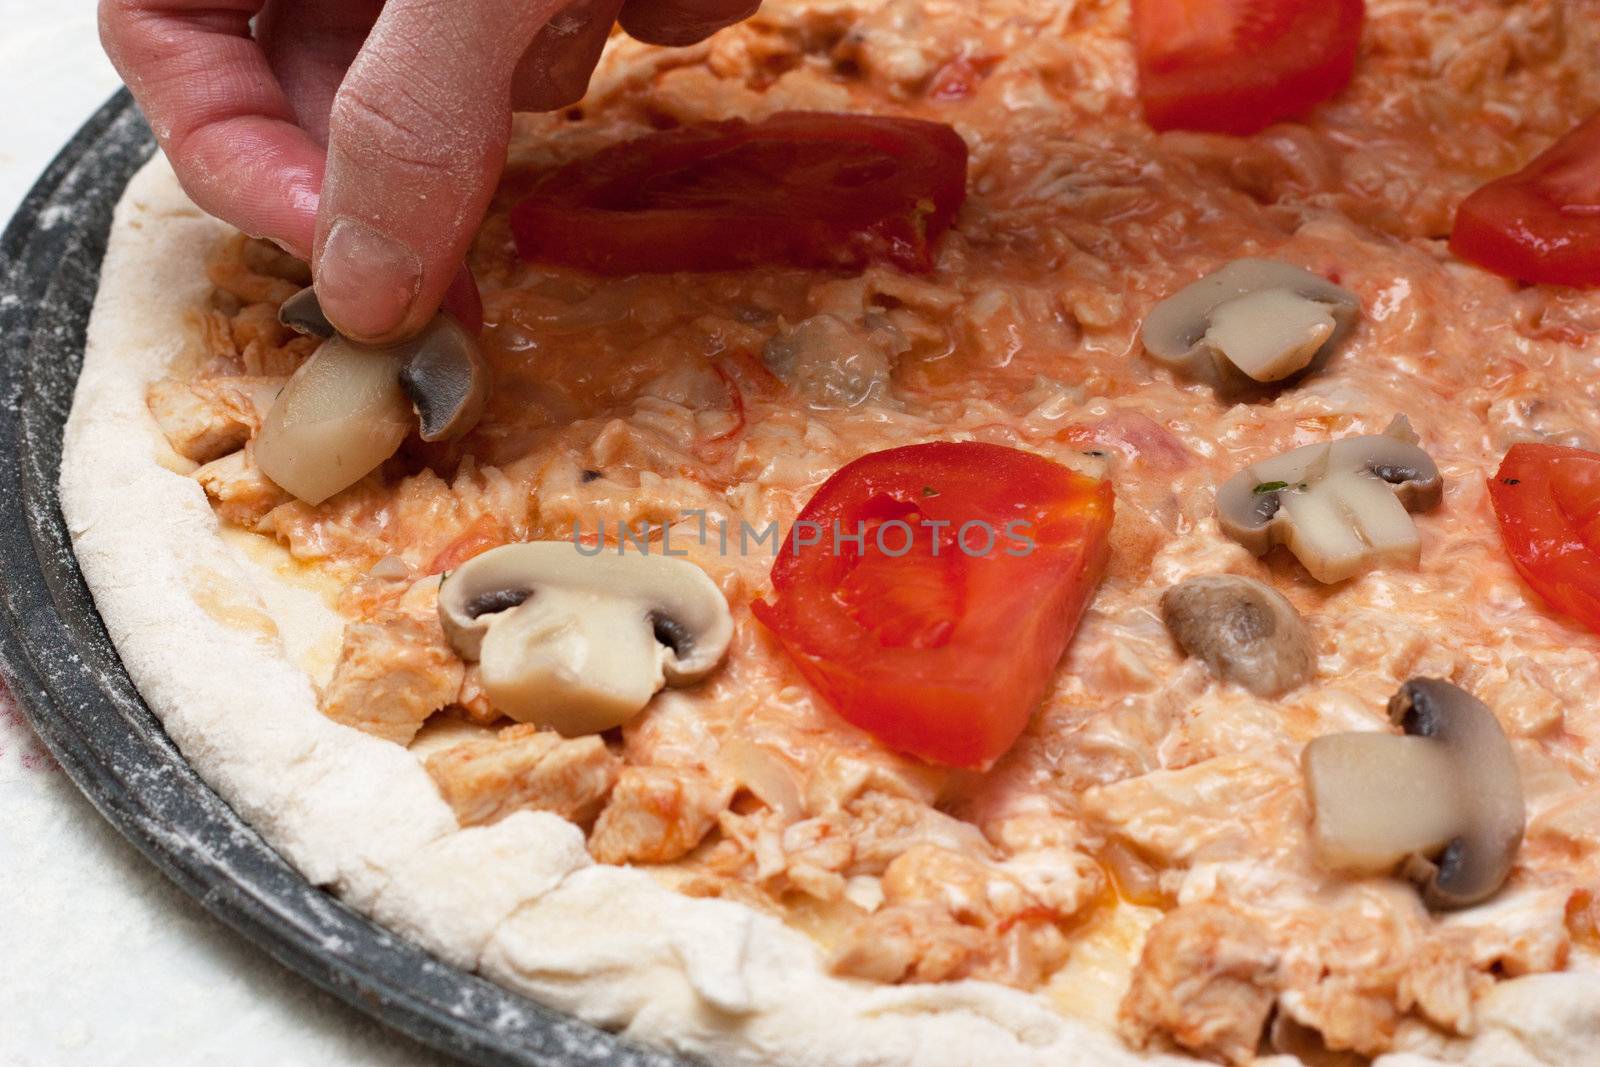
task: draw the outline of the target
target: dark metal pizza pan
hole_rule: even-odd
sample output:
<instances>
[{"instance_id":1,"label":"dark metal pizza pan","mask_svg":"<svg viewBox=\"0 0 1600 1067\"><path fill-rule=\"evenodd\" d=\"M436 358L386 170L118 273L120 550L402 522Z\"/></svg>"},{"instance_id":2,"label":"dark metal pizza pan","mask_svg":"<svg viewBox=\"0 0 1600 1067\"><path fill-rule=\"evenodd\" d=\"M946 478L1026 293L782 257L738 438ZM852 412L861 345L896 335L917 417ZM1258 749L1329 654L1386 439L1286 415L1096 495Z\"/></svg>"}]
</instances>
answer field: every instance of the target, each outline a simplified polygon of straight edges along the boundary
<instances>
[{"instance_id":1,"label":"dark metal pizza pan","mask_svg":"<svg viewBox=\"0 0 1600 1067\"><path fill-rule=\"evenodd\" d=\"M213 914L287 967L376 1019L434 1048L477 1064L577 1067L683 1067L682 1062L634 1045L442 963L308 884L217 796L183 760L128 678L102 625L75 561L56 498L62 431L70 405L114 206L127 181L153 150L152 136L126 92L117 94L81 128L39 180L0 239L0 660L33 727L95 807L151 861Z\"/></svg>"}]
</instances>

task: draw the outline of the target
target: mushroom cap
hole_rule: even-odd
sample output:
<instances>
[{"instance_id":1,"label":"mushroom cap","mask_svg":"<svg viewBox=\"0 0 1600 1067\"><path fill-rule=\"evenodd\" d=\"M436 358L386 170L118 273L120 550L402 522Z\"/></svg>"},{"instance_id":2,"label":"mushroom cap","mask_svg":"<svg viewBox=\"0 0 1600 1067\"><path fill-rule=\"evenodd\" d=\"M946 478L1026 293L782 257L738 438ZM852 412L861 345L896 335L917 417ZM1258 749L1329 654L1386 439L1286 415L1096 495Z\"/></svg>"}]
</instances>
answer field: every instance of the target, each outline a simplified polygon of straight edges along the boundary
<instances>
[{"instance_id":1,"label":"mushroom cap","mask_svg":"<svg viewBox=\"0 0 1600 1067\"><path fill-rule=\"evenodd\" d=\"M1340 345L1359 315L1360 301L1354 294L1316 274L1291 264L1256 258L1240 258L1207 275L1157 304L1145 317L1140 336L1147 352L1158 362L1229 394L1251 391L1292 378L1322 362Z\"/></svg>"},{"instance_id":2,"label":"mushroom cap","mask_svg":"<svg viewBox=\"0 0 1600 1067\"><path fill-rule=\"evenodd\" d=\"M470 431L482 417L489 391L489 372L478 343L449 313L440 312L417 337L391 349L402 362L400 381L417 414L422 439L431 442L456 438Z\"/></svg>"},{"instance_id":3,"label":"mushroom cap","mask_svg":"<svg viewBox=\"0 0 1600 1067\"><path fill-rule=\"evenodd\" d=\"M271 406L253 443L253 455L259 470L275 483L303 501L315 505L355 483L396 452L415 422L399 382L400 362L386 350L364 348L337 336L324 341L306 362L297 369Z\"/></svg>"},{"instance_id":4,"label":"mushroom cap","mask_svg":"<svg viewBox=\"0 0 1600 1067\"><path fill-rule=\"evenodd\" d=\"M1514 751L1491 711L1472 695L1442 680L1418 678L1405 683L1389 704L1390 719L1405 730L1404 737L1385 732L1340 733L1317 738L1306 746L1303 762L1313 809L1313 837L1320 859L1329 867L1370 874L1399 870L1419 885L1425 904L1439 910L1471 906L1496 892L1510 872L1527 817Z\"/></svg>"},{"instance_id":5,"label":"mushroom cap","mask_svg":"<svg viewBox=\"0 0 1600 1067\"><path fill-rule=\"evenodd\" d=\"M1279 544L1287 544L1317 580L1330 583L1349 578L1371 559L1415 560L1421 544L1407 513L1430 509L1442 499L1443 481L1436 464L1411 436L1408 422L1399 416L1386 432L1309 445L1249 465L1220 486L1217 496L1218 521L1224 533L1259 557Z\"/></svg>"},{"instance_id":6,"label":"mushroom cap","mask_svg":"<svg viewBox=\"0 0 1600 1067\"><path fill-rule=\"evenodd\" d=\"M332 337L336 331L324 314L314 288L308 285L283 302L279 309L278 316L280 323L302 334L326 339Z\"/></svg>"},{"instance_id":7,"label":"mushroom cap","mask_svg":"<svg viewBox=\"0 0 1600 1067\"><path fill-rule=\"evenodd\" d=\"M1316 671L1316 655L1310 629L1291 603L1276 590L1251 578L1227 573L1190 578L1168 589L1160 600L1164 625L1184 651L1205 661L1216 674L1264 697L1274 697L1309 680Z\"/></svg>"},{"instance_id":8,"label":"mushroom cap","mask_svg":"<svg viewBox=\"0 0 1600 1067\"><path fill-rule=\"evenodd\" d=\"M680 558L584 548L569 541L540 541L501 546L481 554L445 576L439 591L439 616L447 637L463 659L479 661L491 704L516 719L554 727L564 733L585 733L616 726L638 712L663 684L690 685L716 668L725 655L734 627L724 596L702 569Z\"/></svg>"}]
</instances>

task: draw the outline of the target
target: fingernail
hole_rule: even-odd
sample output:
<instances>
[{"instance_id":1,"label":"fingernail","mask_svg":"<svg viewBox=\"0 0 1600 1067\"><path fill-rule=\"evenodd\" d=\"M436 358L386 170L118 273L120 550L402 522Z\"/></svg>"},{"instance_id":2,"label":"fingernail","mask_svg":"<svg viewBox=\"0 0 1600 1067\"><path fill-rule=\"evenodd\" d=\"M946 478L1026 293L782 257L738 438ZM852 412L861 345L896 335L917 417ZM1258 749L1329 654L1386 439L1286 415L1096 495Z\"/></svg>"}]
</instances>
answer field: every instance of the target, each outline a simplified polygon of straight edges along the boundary
<instances>
[{"instance_id":1,"label":"fingernail","mask_svg":"<svg viewBox=\"0 0 1600 1067\"><path fill-rule=\"evenodd\" d=\"M400 327L418 294L422 271L420 259L404 245L362 221L347 217L336 220L329 232L316 270L316 285L319 301L330 320L345 334L358 339L383 337Z\"/></svg>"}]
</instances>

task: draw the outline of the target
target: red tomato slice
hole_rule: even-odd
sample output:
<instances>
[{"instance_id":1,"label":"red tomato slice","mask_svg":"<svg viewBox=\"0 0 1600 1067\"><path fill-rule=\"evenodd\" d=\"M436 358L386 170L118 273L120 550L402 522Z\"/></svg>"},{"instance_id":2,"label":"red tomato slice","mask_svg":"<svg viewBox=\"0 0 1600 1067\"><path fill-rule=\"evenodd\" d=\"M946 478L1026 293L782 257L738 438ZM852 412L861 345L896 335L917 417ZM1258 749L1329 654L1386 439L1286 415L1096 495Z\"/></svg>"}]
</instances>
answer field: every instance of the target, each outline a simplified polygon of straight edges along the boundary
<instances>
[{"instance_id":1,"label":"red tomato slice","mask_svg":"<svg viewBox=\"0 0 1600 1067\"><path fill-rule=\"evenodd\" d=\"M1578 454L1558 457L1552 460L1550 479L1552 494L1558 506L1576 528L1580 537L1590 549L1600 553L1600 455L1579 450L1570 450Z\"/></svg>"},{"instance_id":2,"label":"red tomato slice","mask_svg":"<svg viewBox=\"0 0 1600 1067\"><path fill-rule=\"evenodd\" d=\"M1527 282L1589 287L1600 286L1600 114L1578 126L1517 173L1495 180L1474 192L1458 208L1449 246L1457 255L1494 272Z\"/></svg>"},{"instance_id":3,"label":"red tomato slice","mask_svg":"<svg viewBox=\"0 0 1600 1067\"><path fill-rule=\"evenodd\" d=\"M1105 567L1114 504L1111 486L1031 453L992 444L936 442L863 455L834 474L803 509L772 570L774 600L753 603L755 615L775 633L804 676L844 718L895 749L950 766L986 768L1015 742L1041 698ZM864 535L860 548L847 538Z\"/></svg>"},{"instance_id":4,"label":"red tomato slice","mask_svg":"<svg viewBox=\"0 0 1600 1067\"><path fill-rule=\"evenodd\" d=\"M755 124L739 120L686 127L611 146L552 173L511 211L511 226L523 259L572 266L603 274L736 269L765 265L858 268L869 262L888 262L909 271L931 270L934 245L951 223L965 196L966 145L950 126L920 120L813 112L788 112Z\"/></svg>"},{"instance_id":5,"label":"red tomato slice","mask_svg":"<svg viewBox=\"0 0 1600 1067\"><path fill-rule=\"evenodd\" d=\"M1522 578L1553 606L1600 634L1600 454L1555 445L1519 444L1511 447L1489 488L1505 546Z\"/></svg>"},{"instance_id":6,"label":"red tomato slice","mask_svg":"<svg viewBox=\"0 0 1600 1067\"><path fill-rule=\"evenodd\" d=\"M1251 134L1278 120L1295 116L1337 94L1351 80L1364 17L1364 0L1132 0L1133 27L1139 77L1139 94L1148 123L1157 130L1186 129L1238 134Z\"/></svg>"}]
</instances>

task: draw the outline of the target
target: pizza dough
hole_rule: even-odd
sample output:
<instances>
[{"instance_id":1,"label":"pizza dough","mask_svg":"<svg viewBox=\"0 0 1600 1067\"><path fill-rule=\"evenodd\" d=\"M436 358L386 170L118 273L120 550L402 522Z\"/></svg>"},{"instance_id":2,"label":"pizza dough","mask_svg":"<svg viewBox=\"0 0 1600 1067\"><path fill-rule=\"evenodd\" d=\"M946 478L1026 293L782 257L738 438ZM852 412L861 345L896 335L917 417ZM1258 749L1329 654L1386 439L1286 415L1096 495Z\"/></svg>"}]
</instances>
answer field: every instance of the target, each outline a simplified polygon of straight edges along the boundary
<instances>
[{"instance_id":1,"label":"pizza dough","mask_svg":"<svg viewBox=\"0 0 1600 1067\"><path fill-rule=\"evenodd\" d=\"M934 1067L988 1063L1085 1067L1194 1062L1184 1057L1135 1054L1106 1029L1064 1016L1048 997L981 981L891 986L834 977L816 943L771 916L730 901L691 898L672 891L641 870L595 864L577 828L549 814L521 812L487 827L461 829L414 752L334 723L319 711L315 683L325 678L342 623L326 590L287 556L223 528L186 460L174 453L146 406L150 383L190 369L200 355L193 314L211 291L205 263L230 230L196 210L159 157L133 180L117 212L66 440L61 498L83 571L130 675L181 750L211 785L313 882L447 960L588 1021L713 1062L831 1067L892 1063ZM1477 1004L1475 1037L1417 1036L1414 1050L1379 1057L1380 1067L1462 1062L1491 1067L1565 1067L1583 1062L1600 1040L1600 977L1566 972L1501 981ZM1076 292L1083 319L1093 318L1092 296ZM625 79L627 68L614 63L600 79Z\"/></svg>"}]
</instances>

